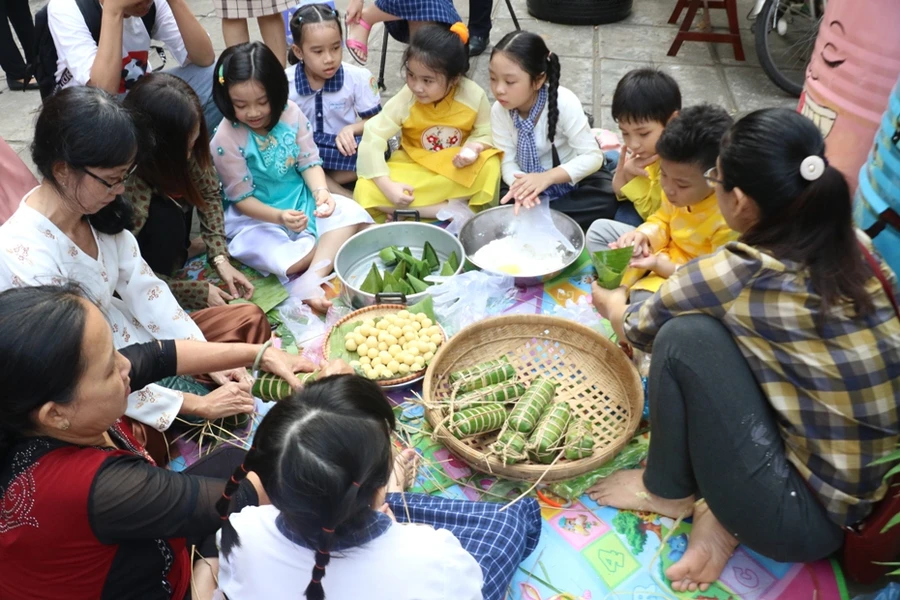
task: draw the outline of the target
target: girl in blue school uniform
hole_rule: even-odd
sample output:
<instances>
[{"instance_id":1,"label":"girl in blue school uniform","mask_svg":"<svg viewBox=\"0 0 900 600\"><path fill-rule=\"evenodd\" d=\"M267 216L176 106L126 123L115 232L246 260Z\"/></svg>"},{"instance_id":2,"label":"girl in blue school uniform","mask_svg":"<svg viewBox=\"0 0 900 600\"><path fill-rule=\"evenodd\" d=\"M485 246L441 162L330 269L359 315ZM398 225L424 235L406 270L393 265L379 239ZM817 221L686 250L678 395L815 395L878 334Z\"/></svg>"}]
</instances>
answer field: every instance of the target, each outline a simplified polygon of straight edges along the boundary
<instances>
[{"instance_id":1,"label":"girl in blue school uniform","mask_svg":"<svg viewBox=\"0 0 900 600\"><path fill-rule=\"evenodd\" d=\"M380 98L375 78L367 69L342 62L342 32L337 11L326 4L311 4L300 7L293 15L290 25L294 43L289 60L292 64L285 70L290 86L290 99L296 103L313 124L313 134L327 177L328 187L331 192L347 196L353 196L344 186L354 184L356 177L357 147L367 120L381 111Z\"/></svg>"}]
</instances>

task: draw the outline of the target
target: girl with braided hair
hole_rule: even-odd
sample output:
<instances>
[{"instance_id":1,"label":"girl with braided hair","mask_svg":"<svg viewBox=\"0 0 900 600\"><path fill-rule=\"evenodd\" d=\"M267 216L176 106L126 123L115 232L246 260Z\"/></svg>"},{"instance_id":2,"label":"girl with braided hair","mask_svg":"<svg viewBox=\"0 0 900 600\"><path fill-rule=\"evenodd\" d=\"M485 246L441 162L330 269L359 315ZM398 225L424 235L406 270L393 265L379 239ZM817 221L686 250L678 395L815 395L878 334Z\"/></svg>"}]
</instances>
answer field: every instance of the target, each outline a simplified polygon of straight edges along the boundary
<instances>
[{"instance_id":1,"label":"girl with braided hair","mask_svg":"<svg viewBox=\"0 0 900 600\"><path fill-rule=\"evenodd\" d=\"M541 36L525 31L514 31L505 36L493 49L489 68L491 89L496 99L491 111L491 125L496 147L503 151L501 195L501 204L514 200L517 207L530 208L539 203L542 197L552 202L552 208L571 216L585 231L596 218L614 218L618 202L612 189L612 175L604 165L603 154L592 133L581 103L573 92L559 84L561 70L558 56L550 51Z\"/></svg>"},{"instance_id":2,"label":"girl with braided hair","mask_svg":"<svg viewBox=\"0 0 900 600\"><path fill-rule=\"evenodd\" d=\"M415 450L405 450L393 457L391 434L396 421L390 404L376 383L356 375L336 375L305 386L293 399L281 401L270 410L255 433L253 446L226 489L219 504L224 520L219 541L219 598L300 598L300 589L308 600L365 598L369 600L502 599L518 564L536 547L540 533L540 512L535 500L527 499L500 513L501 504L453 500L403 492L415 475ZM249 507L228 516L231 495L246 472L257 473L272 504L267 506Z\"/></svg>"}]
</instances>

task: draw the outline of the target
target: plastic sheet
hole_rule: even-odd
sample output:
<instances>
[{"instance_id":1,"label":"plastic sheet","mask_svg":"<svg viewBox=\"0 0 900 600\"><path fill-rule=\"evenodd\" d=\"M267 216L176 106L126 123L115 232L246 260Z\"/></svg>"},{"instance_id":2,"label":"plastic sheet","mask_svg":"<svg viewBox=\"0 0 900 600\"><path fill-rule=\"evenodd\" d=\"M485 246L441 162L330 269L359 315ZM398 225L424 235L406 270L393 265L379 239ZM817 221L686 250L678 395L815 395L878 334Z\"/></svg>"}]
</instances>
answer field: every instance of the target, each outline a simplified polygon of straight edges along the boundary
<instances>
[{"instance_id":1,"label":"plastic sheet","mask_svg":"<svg viewBox=\"0 0 900 600\"><path fill-rule=\"evenodd\" d=\"M463 328L486 317L498 314L512 303L516 293L513 277L497 275L479 271L470 271L452 276L432 276L425 279L438 284L431 288L430 292L434 302L434 311L439 321L449 336L454 335Z\"/></svg>"}]
</instances>

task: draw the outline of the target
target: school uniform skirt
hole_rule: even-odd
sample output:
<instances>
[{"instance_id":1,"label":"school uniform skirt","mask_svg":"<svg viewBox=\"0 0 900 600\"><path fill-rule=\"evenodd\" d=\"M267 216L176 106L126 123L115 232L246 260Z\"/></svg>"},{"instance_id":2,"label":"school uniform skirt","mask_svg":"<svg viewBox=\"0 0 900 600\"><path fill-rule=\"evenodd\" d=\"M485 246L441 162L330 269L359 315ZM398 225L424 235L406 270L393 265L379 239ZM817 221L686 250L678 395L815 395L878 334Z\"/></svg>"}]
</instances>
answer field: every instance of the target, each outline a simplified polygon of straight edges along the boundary
<instances>
[{"instance_id":1,"label":"school uniform skirt","mask_svg":"<svg viewBox=\"0 0 900 600\"><path fill-rule=\"evenodd\" d=\"M218 17L224 19L239 19L254 18L278 14L296 6L297 0L214 0L213 3Z\"/></svg>"},{"instance_id":2,"label":"school uniform skirt","mask_svg":"<svg viewBox=\"0 0 900 600\"><path fill-rule=\"evenodd\" d=\"M310 231L295 232L277 224L258 221L241 213L231 204L225 211L225 233L228 240L228 252L231 257L255 269L264 275L275 274L283 285L289 281L287 270L315 249L317 238ZM373 223L373 220L364 209L351 199L334 194L335 210L329 218L310 217L316 220L316 232L319 237L331 231L354 225Z\"/></svg>"},{"instance_id":3,"label":"school uniform skirt","mask_svg":"<svg viewBox=\"0 0 900 600\"><path fill-rule=\"evenodd\" d=\"M376 0L375 6L384 12L399 18L400 20L385 22L385 26L392 37L402 43L409 43L409 30L408 21L443 23L449 25L462 21L451 0Z\"/></svg>"}]
</instances>

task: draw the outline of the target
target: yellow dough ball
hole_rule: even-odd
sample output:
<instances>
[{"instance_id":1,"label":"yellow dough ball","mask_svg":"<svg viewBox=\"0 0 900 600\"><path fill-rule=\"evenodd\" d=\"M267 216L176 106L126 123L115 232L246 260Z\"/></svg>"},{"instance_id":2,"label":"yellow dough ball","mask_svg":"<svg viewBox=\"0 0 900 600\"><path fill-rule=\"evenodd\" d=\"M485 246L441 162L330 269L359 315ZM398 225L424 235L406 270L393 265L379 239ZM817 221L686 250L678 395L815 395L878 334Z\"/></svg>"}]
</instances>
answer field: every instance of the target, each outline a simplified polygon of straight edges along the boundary
<instances>
[{"instance_id":1,"label":"yellow dough ball","mask_svg":"<svg viewBox=\"0 0 900 600\"><path fill-rule=\"evenodd\" d=\"M389 328L390 327L390 323L383 319L376 324L376 328L380 330L385 330Z\"/></svg>"},{"instance_id":2,"label":"yellow dough ball","mask_svg":"<svg viewBox=\"0 0 900 600\"><path fill-rule=\"evenodd\" d=\"M426 318L420 319L421 326L425 328L427 328L433 325L433 323L429 318L425 317Z\"/></svg>"},{"instance_id":3,"label":"yellow dough ball","mask_svg":"<svg viewBox=\"0 0 900 600\"><path fill-rule=\"evenodd\" d=\"M367 344L363 343L363 344L358 345L357 350L358 354L362 357L363 356L367 356L369 348Z\"/></svg>"},{"instance_id":4,"label":"yellow dough ball","mask_svg":"<svg viewBox=\"0 0 900 600\"><path fill-rule=\"evenodd\" d=\"M366 338L366 343L369 347L373 347L377 346L378 341L376 337L374 336L370 336Z\"/></svg>"},{"instance_id":5,"label":"yellow dough ball","mask_svg":"<svg viewBox=\"0 0 900 600\"><path fill-rule=\"evenodd\" d=\"M389 334L384 330L379 330L376 336L376 337L379 342L384 341L385 341L385 339Z\"/></svg>"},{"instance_id":6,"label":"yellow dough ball","mask_svg":"<svg viewBox=\"0 0 900 600\"><path fill-rule=\"evenodd\" d=\"M434 354L437 350L438 345L432 342L428 342L428 351Z\"/></svg>"},{"instance_id":7,"label":"yellow dough ball","mask_svg":"<svg viewBox=\"0 0 900 600\"><path fill-rule=\"evenodd\" d=\"M441 343L443 340L442 336L439 334L435 334L431 336L430 341L436 345Z\"/></svg>"},{"instance_id":8,"label":"yellow dough ball","mask_svg":"<svg viewBox=\"0 0 900 600\"><path fill-rule=\"evenodd\" d=\"M364 343L365 343L366 337L364 336L360 333L355 333L353 336L354 340L358 346Z\"/></svg>"},{"instance_id":9,"label":"yellow dough ball","mask_svg":"<svg viewBox=\"0 0 900 600\"><path fill-rule=\"evenodd\" d=\"M424 354L429 351L428 343L420 341L421 342L418 342L416 347L419 351L420 354Z\"/></svg>"},{"instance_id":10,"label":"yellow dough ball","mask_svg":"<svg viewBox=\"0 0 900 600\"><path fill-rule=\"evenodd\" d=\"M395 345L391 345L388 349L388 352L395 358L402 353L402 348L400 345L394 344Z\"/></svg>"},{"instance_id":11,"label":"yellow dough ball","mask_svg":"<svg viewBox=\"0 0 900 600\"><path fill-rule=\"evenodd\" d=\"M425 360L424 357L420 356L416 356L414 359L414 363L417 369L419 369L423 368L425 364Z\"/></svg>"},{"instance_id":12,"label":"yellow dough ball","mask_svg":"<svg viewBox=\"0 0 900 600\"><path fill-rule=\"evenodd\" d=\"M400 362L408 366L412 366L414 363L414 358L410 353L404 352L397 358Z\"/></svg>"},{"instance_id":13,"label":"yellow dough ball","mask_svg":"<svg viewBox=\"0 0 900 600\"><path fill-rule=\"evenodd\" d=\"M369 366L371 363L371 359L367 356L361 356L359 360L360 364L364 366Z\"/></svg>"},{"instance_id":14,"label":"yellow dough ball","mask_svg":"<svg viewBox=\"0 0 900 600\"><path fill-rule=\"evenodd\" d=\"M402 334L403 336L402 328L395 325L391 327L389 331L390 335L395 336L393 337L399 338Z\"/></svg>"},{"instance_id":15,"label":"yellow dough ball","mask_svg":"<svg viewBox=\"0 0 900 600\"><path fill-rule=\"evenodd\" d=\"M390 353L389 353L385 350L386 351L381 351L378 355L378 359L379 357L384 365L388 364L392 359L392 357Z\"/></svg>"},{"instance_id":16,"label":"yellow dough ball","mask_svg":"<svg viewBox=\"0 0 900 600\"><path fill-rule=\"evenodd\" d=\"M380 357L376 357L373 359L371 359L371 366L374 367L380 367L384 364Z\"/></svg>"},{"instance_id":17,"label":"yellow dough ball","mask_svg":"<svg viewBox=\"0 0 900 600\"><path fill-rule=\"evenodd\" d=\"M410 312L407 310L400 310L396 315L398 318L407 319L410 317Z\"/></svg>"},{"instance_id":18,"label":"yellow dough ball","mask_svg":"<svg viewBox=\"0 0 900 600\"><path fill-rule=\"evenodd\" d=\"M396 360L392 360L387 364L387 368L391 371L395 373L399 371L399 362Z\"/></svg>"},{"instance_id":19,"label":"yellow dough ball","mask_svg":"<svg viewBox=\"0 0 900 600\"><path fill-rule=\"evenodd\" d=\"M389 347L387 343L383 341L378 343L377 348L380 351L386 351Z\"/></svg>"},{"instance_id":20,"label":"yellow dough ball","mask_svg":"<svg viewBox=\"0 0 900 600\"><path fill-rule=\"evenodd\" d=\"M394 373L389 369L385 368L381 373L381 378L388 379L390 379L394 377Z\"/></svg>"},{"instance_id":21,"label":"yellow dough ball","mask_svg":"<svg viewBox=\"0 0 900 600\"><path fill-rule=\"evenodd\" d=\"M379 356L379 351L375 348L369 348L367 354L367 356L371 359L373 359Z\"/></svg>"},{"instance_id":22,"label":"yellow dough ball","mask_svg":"<svg viewBox=\"0 0 900 600\"><path fill-rule=\"evenodd\" d=\"M429 351L424 354L423 357L426 362L430 361L433 358L434 354L434 353Z\"/></svg>"},{"instance_id":23,"label":"yellow dough ball","mask_svg":"<svg viewBox=\"0 0 900 600\"><path fill-rule=\"evenodd\" d=\"M417 321L413 321L410 325L414 331L419 331L422 327L421 323Z\"/></svg>"},{"instance_id":24,"label":"yellow dough ball","mask_svg":"<svg viewBox=\"0 0 900 600\"><path fill-rule=\"evenodd\" d=\"M417 346L418 345L414 346L411 342L406 350L408 353L415 357L419 356L421 354Z\"/></svg>"},{"instance_id":25,"label":"yellow dough ball","mask_svg":"<svg viewBox=\"0 0 900 600\"><path fill-rule=\"evenodd\" d=\"M371 327L375 327L375 323L374 319L365 319L363 322L363 326Z\"/></svg>"},{"instance_id":26,"label":"yellow dough ball","mask_svg":"<svg viewBox=\"0 0 900 600\"><path fill-rule=\"evenodd\" d=\"M377 373L374 368L370 367L364 367L364 373L367 378L372 379L376 379L377 377Z\"/></svg>"},{"instance_id":27,"label":"yellow dough ball","mask_svg":"<svg viewBox=\"0 0 900 600\"><path fill-rule=\"evenodd\" d=\"M398 365L398 373L402 375L407 375L410 371L410 367L408 364L402 363Z\"/></svg>"},{"instance_id":28,"label":"yellow dough ball","mask_svg":"<svg viewBox=\"0 0 900 600\"><path fill-rule=\"evenodd\" d=\"M358 347L356 342L355 339L349 338L345 341L345 349L349 352L354 352L356 351Z\"/></svg>"}]
</instances>

